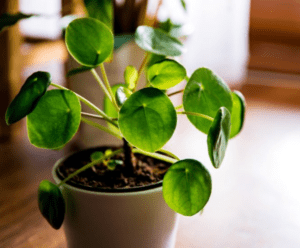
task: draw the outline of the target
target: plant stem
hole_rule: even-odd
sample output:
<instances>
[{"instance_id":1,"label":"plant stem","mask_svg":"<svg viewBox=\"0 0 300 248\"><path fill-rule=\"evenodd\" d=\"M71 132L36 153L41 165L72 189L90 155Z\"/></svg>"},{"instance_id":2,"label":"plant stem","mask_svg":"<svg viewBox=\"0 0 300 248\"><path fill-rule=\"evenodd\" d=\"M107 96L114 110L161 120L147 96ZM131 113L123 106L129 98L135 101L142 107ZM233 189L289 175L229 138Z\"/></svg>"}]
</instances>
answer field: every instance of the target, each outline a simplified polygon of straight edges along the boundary
<instances>
[{"instance_id":1,"label":"plant stem","mask_svg":"<svg viewBox=\"0 0 300 248\"><path fill-rule=\"evenodd\" d=\"M113 104L113 100L112 97L107 89L101 79L97 73L95 69L91 69L91 71L94 77L98 83L100 87L101 87L105 94L109 99Z\"/></svg>"},{"instance_id":2,"label":"plant stem","mask_svg":"<svg viewBox=\"0 0 300 248\"><path fill-rule=\"evenodd\" d=\"M107 121L111 123L112 124L117 127L117 126L110 117L105 114L102 110L97 107L92 103L80 95L72 91L79 99L80 101L93 110L101 116ZM65 90L70 90L60 85L54 84L56 83L51 83L51 85L57 88Z\"/></svg>"},{"instance_id":3,"label":"plant stem","mask_svg":"<svg viewBox=\"0 0 300 248\"><path fill-rule=\"evenodd\" d=\"M110 153L112 154L105 155L99 159L91 162L91 163L88 164L75 171L75 172L71 174L57 185L59 187L66 183L69 180L75 176L89 168L90 168L99 163L103 162L103 161L112 157L118 154L123 152L123 150L122 148Z\"/></svg>"},{"instance_id":4,"label":"plant stem","mask_svg":"<svg viewBox=\"0 0 300 248\"><path fill-rule=\"evenodd\" d=\"M136 160L133 154L132 149L129 145L127 141L123 138L123 147L125 159L124 159L126 171L127 171L128 175L132 175L136 166Z\"/></svg>"},{"instance_id":5,"label":"plant stem","mask_svg":"<svg viewBox=\"0 0 300 248\"><path fill-rule=\"evenodd\" d=\"M174 159L164 155L156 153L152 153L140 150L136 148L133 148L133 153L137 153L141 154L154 158L170 163L172 163L172 164L178 161L177 159Z\"/></svg>"},{"instance_id":6,"label":"plant stem","mask_svg":"<svg viewBox=\"0 0 300 248\"><path fill-rule=\"evenodd\" d=\"M110 85L108 79L105 69L103 62L101 65L100 63L100 67L103 78L105 85L108 90L108 91L111 96L113 105L114 105L117 111L119 111L119 106L118 106L114 95Z\"/></svg>"},{"instance_id":7,"label":"plant stem","mask_svg":"<svg viewBox=\"0 0 300 248\"><path fill-rule=\"evenodd\" d=\"M83 117L81 117L81 121L87 124L99 129L108 133L114 136L119 139L122 139L122 136L121 136L116 132L110 129L99 124L89 120Z\"/></svg>"},{"instance_id":8,"label":"plant stem","mask_svg":"<svg viewBox=\"0 0 300 248\"><path fill-rule=\"evenodd\" d=\"M169 151L168 151L164 149L159 149L158 151L166 154L178 160L180 160L177 156Z\"/></svg>"},{"instance_id":9,"label":"plant stem","mask_svg":"<svg viewBox=\"0 0 300 248\"><path fill-rule=\"evenodd\" d=\"M182 108L183 108L183 104L176 106L175 109L178 110Z\"/></svg>"},{"instance_id":10,"label":"plant stem","mask_svg":"<svg viewBox=\"0 0 300 248\"><path fill-rule=\"evenodd\" d=\"M143 61L138 71L138 76L136 82L135 89L134 87L133 92L135 91L140 78L143 71L146 66L146 65L148 61L149 55L151 53L147 52L146 53L144 57Z\"/></svg>"},{"instance_id":11,"label":"plant stem","mask_svg":"<svg viewBox=\"0 0 300 248\"><path fill-rule=\"evenodd\" d=\"M83 112L81 112L81 115L88 117L97 118L98 119L105 120L102 116L89 113ZM117 118L111 118L112 121L116 121L119 119Z\"/></svg>"},{"instance_id":12,"label":"plant stem","mask_svg":"<svg viewBox=\"0 0 300 248\"><path fill-rule=\"evenodd\" d=\"M211 117L203 114L192 112L187 112L183 111L181 112L177 112L177 114L183 114L196 116L204 118L212 122L213 122L214 119Z\"/></svg>"},{"instance_id":13,"label":"plant stem","mask_svg":"<svg viewBox=\"0 0 300 248\"><path fill-rule=\"evenodd\" d=\"M168 97L181 93L185 90L183 89L181 90L180 90L173 92L169 94L168 93Z\"/></svg>"}]
</instances>

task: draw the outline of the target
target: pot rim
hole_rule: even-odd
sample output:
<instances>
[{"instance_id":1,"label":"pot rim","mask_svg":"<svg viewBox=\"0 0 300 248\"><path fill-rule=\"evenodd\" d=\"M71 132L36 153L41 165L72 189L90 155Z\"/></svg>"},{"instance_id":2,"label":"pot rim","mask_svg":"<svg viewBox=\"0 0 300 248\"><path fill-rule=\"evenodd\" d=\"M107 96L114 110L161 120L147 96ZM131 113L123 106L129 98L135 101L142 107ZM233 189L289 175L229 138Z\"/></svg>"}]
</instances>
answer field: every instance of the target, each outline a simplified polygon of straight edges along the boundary
<instances>
[{"instance_id":1,"label":"pot rim","mask_svg":"<svg viewBox=\"0 0 300 248\"><path fill-rule=\"evenodd\" d=\"M161 181L148 185L129 188L114 189L110 189L92 188L87 187L73 183L66 182L66 183L62 185L70 190L71 190L87 194L98 195L114 196L137 195L143 195L150 194L158 192L162 192L162 186L163 182L161 179ZM60 164L65 160L74 155L84 151L93 150L99 148L114 148L114 146L101 146L99 147L89 148L78 151L70 154L56 161L56 162L53 167L52 172L53 179L54 179L56 183L60 183L62 180L59 176L57 172L57 169Z\"/></svg>"}]
</instances>

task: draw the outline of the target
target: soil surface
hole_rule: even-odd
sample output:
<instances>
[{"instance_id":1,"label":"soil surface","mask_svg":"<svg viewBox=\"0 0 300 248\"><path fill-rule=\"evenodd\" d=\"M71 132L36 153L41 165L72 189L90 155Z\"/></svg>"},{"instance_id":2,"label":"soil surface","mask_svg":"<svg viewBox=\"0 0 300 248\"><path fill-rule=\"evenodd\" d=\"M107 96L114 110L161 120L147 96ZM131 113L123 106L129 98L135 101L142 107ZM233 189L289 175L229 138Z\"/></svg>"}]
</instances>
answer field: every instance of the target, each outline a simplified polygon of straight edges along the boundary
<instances>
[{"instance_id":1,"label":"soil surface","mask_svg":"<svg viewBox=\"0 0 300 248\"><path fill-rule=\"evenodd\" d=\"M82 187L101 191L106 190L110 191L112 190L127 189L151 185L161 182L167 170L171 164L140 154L134 154L135 160L135 165L133 170L128 170L124 162L124 154L121 153L110 159L115 160L120 160L120 161L113 170L109 170L104 163L98 164L93 167L86 170L77 175L68 181L68 184L84 186ZM100 147L81 151L72 155L66 159L59 165L57 173L60 178L63 179L83 166L91 162L91 154L98 150L103 152L108 149L114 150L118 148Z\"/></svg>"}]
</instances>

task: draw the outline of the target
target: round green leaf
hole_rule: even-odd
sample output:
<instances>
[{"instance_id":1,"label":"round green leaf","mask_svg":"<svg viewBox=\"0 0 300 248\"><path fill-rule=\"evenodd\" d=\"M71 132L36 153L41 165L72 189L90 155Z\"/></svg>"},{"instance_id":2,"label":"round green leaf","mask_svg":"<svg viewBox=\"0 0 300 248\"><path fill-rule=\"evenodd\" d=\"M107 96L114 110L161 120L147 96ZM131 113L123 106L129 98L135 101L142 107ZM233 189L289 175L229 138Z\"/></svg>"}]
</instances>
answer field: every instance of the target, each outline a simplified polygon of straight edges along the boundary
<instances>
[{"instance_id":1,"label":"round green leaf","mask_svg":"<svg viewBox=\"0 0 300 248\"><path fill-rule=\"evenodd\" d=\"M65 204L64 199L60 190L58 186L54 184L47 180L43 180L40 184L38 190L38 204L40 211L45 218L53 228L58 229L60 228L63 222L65 213Z\"/></svg>"},{"instance_id":2,"label":"round green leaf","mask_svg":"<svg viewBox=\"0 0 300 248\"><path fill-rule=\"evenodd\" d=\"M113 37L112 33L107 26L103 23L95 19L91 18L80 18L76 19L69 24L66 30L65 40L68 51L73 56L76 61L85 66L93 67L98 65L102 63L109 57L112 52L113 48Z\"/></svg>"},{"instance_id":3,"label":"round green leaf","mask_svg":"<svg viewBox=\"0 0 300 248\"><path fill-rule=\"evenodd\" d=\"M34 73L29 77L28 77L17 96L14 99L9 106L6 112L5 119L7 124L9 125L18 121L33 111L39 100L45 93L51 82L51 78L50 73L46 72L39 71Z\"/></svg>"},{"instance_id":4,"label":"round green leaf","mask_svg":"<svg viewBox=\"0 0 300 248\"><path fill-rule=\"evenodd\" d=\"M154 88L145 88L132 94L123 105L119 113L119 123L120 131L128 142L144 151L153 152L161 148L171 137L175 129L177 121L176 112L172 103L164 93L158 89Z\"/></svg>"},{"instance_id":5,"label":"round green leaf","mask_svg":"<svg viewBox=\"0 0 300 248\"><path fill-rule=\"evenodd\" d=\"M172 87L176 85L182 81L186 76L186 70L182 65L177 62L173 60L165 60L152 65L147 71L147 77L152 86L153 86L160 89L167 89Z\"/></svg>"},{"instance_id":6,"label":"round green leaf","mask_svg":"<svg viewBox=\"0 0 300 248\"><path fill-rule=\"evenodd\" d=\"M63 147L66 143L70 141L77 131L79 127L81 118L81 106L76 94L68 90L50 90L40 100L34 111L28 115L27 122L28 134L30 142L34 145L41 148L54 149Z\"/></svg>"},{"instance_id":7,"label":"round green leaf","mask_svg":"<svg viewBox=\"0 0 300 248\"><path fill-rule=\"evenodd\" d=\"M222 107L221 107L217 113L211 126L208 133L207 140L208 150L210 158L212 163L215 168L219 168L224 158L229 138L231 125L231 116L229 112L226 108Z\"/></svg>"},{"instance_id":8,"label":"round green leaf","mask_svg":"<svg viewBox=\"0 0 300 248\"><path fill-rule=\"evenodd\" d=\"M191 216L197 213L202 210L208 201L211 194L211 190L212 186L210 174L202 164L196 160L190 159L186 159L177 162L172 165L168 170L164 177L163 182L163 196L165 200L169 207L178 213L187 216Z\"/></svg>"},{"instance_id":9,"label":"round green leaf","mask_svg":"<svg viewBox=\"0 0 300 248\"><path fill-rule=\"evenodd\" d=\"M244 122L246 108L246 104L245 99L241 92L235 91L233 93L232 91L233 109L232 107L231 122L232 122L231 129L230 138L232 138L239 134L243 126Z\"/></svg>"},{"instance_id":10,"label":"round green leaf","mask_svg":"<svg viewBox=\"0 0 300 248\"><path fill-rule=\"evenodd\" d=\"M183 96L183 105L186 112L193 112L203 114L214 118L216 114L220 107L225 106L231 113L232 107L232 101L231 92L227 85L223 81L223 80L216 75L210 70L206 68L199 68L193 73L188 82L185 88ZM201 131L207 134L212 123L209 119L191 115L186 116L194 126Z\"/></svg>"},{"instance_id":11,"label":"round green leaf","mask_svg":"<svg viewBox=\"0 0 300 248\"><path fill-rule=\"evenodd\" d=\"M148 52L149 52L160 55L171 56L180 56L185 50L182 43L177 39L171 36L165 32L160 29L156 29L151 27L145 26L139 26L136 31L135 36L135 41L139 47Z\"/></svg>"}]
</instances>

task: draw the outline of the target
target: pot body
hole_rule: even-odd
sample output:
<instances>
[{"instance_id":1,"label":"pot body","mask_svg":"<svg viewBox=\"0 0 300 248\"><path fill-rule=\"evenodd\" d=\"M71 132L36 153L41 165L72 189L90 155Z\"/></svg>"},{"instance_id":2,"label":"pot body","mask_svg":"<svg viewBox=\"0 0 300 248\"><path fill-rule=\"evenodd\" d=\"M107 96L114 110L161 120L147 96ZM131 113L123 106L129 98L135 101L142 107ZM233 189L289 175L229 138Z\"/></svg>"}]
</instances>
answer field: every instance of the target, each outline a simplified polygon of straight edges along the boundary
<instances>
[{"instance_id":1,"label":"pot body","mask_svg":"<svg viewBox=\"0 0 300 248\"><path fill-rule=\"evenodd\" d=\"M142 191L132 192L119 192L115 193L95 192L79 188L66 184L62 186L62 191L66 204L66 213L64 223L64 228L68 245L68 248L80 248L84 247L97 248L174 248L178 222L178 214L169 208L165 202L162 195L162 186ZM54 167L53 172L54 180L58 183L61 181L56 174L56 168L59 164L59 160Z\"/></svg>"}]
</instances>

